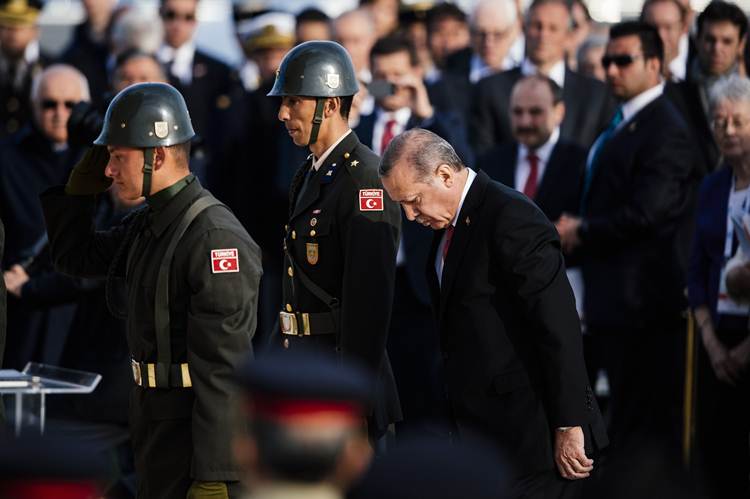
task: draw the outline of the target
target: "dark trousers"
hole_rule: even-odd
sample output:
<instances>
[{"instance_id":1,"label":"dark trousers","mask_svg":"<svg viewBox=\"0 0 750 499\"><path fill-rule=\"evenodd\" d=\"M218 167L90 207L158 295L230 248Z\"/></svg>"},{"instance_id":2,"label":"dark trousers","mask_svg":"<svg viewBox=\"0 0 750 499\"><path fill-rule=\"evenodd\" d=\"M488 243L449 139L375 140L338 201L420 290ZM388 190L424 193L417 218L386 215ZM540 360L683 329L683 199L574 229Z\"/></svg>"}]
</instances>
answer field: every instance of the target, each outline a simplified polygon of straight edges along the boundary
<instances>
[{"instance_id":1,"label":"dark trousers","mask_svg":"<svg viewBox=\"0 0 750 499\"><path fill-rule=\"evenodd\" d=\"M403 415L403 421L396 424L396 436L417 432L440 432L449 425L448 409L441 370L442 366L439 350L438 334L430 306L419 301L414 292L405 270L399 266L396 275L394 298L387 348L397 387Z\"/></svg>"},{"instance_id":2,"label":"dark trousers","mask_svg":"<svg viewBox=\"0 0 750 499\"><path fill-rule=\"evenodd\" d=\"M750 497L750 490L748 486L748 476L750 468L750 376L747 370L735 387L717 379L706 351L699 339L698 380L696 438L698 459L697 468L702 474L707 491L713 499L734 499ZM718 338L728 350L745 340L748 334L748 317L720 316L716 333Z\"/></svg>"}]
</instances>

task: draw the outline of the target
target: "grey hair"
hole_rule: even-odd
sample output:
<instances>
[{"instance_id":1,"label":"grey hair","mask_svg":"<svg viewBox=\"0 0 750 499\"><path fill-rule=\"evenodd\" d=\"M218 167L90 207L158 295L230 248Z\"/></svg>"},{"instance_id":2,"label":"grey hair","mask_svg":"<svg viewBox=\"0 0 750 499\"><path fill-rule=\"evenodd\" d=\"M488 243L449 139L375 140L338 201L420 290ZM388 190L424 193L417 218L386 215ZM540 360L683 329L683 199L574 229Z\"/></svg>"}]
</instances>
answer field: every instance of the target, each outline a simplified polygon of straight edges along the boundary
<instances>
[{"instance_id":1,"label":"grey hair","mask_svg":"<svg viewBox=\"0 0 750 499\"><path fill-rule=\"evenodd\" d=\"M582 59L588 51L592 49L606 47L608 41L608 37L600 34L591 34L583 41L578 50L576 56L579 66L581 66Z\"/></svg>"},{"instance_id":2,"label":"grey hair","mask_svg":"<svg viewBox=\"0 0 750 499\"><path fill-rule=\"evenodd\" d=\"M334 19L333 24L334 36L339 36L336 32L337 23L342 20L352 17L356 18L359 17L360 21L359 26L374 34L376 31L376 26L374 18L370 10L361 7L344 12Z\"/></svg>"},{"instance_id":3,"label":"grey hair","mask_svg":"<svg viewBox=\"0 0 750 499\"><path fill-rule=\"evenodd\" d=\"M129 7L127 11L115 20L111 30L111 39L112 51L116 56L131 48L147 53L155 53L161 45L163 40L163 26L159 19L150 12L138 7Z\"/></svg>"},{"instance_id":4,"label":"grey hair","mask_svg":"<svg viewBox=\"0 0 750 499\"><path fill-rule=\"evenodd\" d=\"M387 177L391 171L396 162L405 159L408 165L417 172L417 181L424 182L431 176L440 165L445 164L449 166L455 171L461 171L465 166L451 145L444 139L430 131L419 128L414 128L400 134L393 139L383 154L379 169L380 177Z\"/></svg>"},{"instance_id":5,"label":"grey hair","mask_svg":"<svg viewBox=\"0 0 750 499\"><path fill-rule=\"evenodd\" d=\"M71 65L63 64L53 64L42 71L34 75L31 87L31 102L36 104L39 100L42 84L49 76L59 74L67 74L77 79L79 83L81 94L81 101L90 101L90 91L87 79L80 71Z\"/></svg>"},{"instance_id":6,"label":"grey hair","mask_svg":"<svg viewBox=\"0 0 750 499\"><path fill-rule=\"evenodd\" d=\"M719 80L710 88L709 95L709 100L711 111L723 100L728 100L734 102L750 102L750 81L747 77L736 75L733 75Z\"/></svg>"},{"instance_id":7,"label":"grey hair","mask_svg":"<svg viewBox=\"0 0 750 499\"><path fill-rule=\"evenodd\" d=\"M469 17L469 26L476 26L476 22L481 10L490 6L501 11L507 22L506 26L512 26L518 19L518 13L516 3L512 0L479 0L472 11Z\"/></svg>"}]
</instances>

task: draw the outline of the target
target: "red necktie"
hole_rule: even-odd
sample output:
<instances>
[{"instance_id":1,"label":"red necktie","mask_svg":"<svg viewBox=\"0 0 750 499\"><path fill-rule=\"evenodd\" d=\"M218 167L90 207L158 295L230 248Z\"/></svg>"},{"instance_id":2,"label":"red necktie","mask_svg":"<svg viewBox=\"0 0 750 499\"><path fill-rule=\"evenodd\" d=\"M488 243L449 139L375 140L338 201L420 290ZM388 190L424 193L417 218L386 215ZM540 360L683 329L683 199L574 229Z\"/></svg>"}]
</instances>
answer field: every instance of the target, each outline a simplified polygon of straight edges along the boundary
<instances>
[{"instance_id":1,"label":"red necktie","mask_svg":"<svg viewBox=\"0 0 750 499\"><path fill-rule=\"evenodd\" d=\"M442 251L443 261L446 259L448 252L452 239L454 232L454 227L451 223L446 229L445 240Z\"/></svg>"},{"instance_id":2,"label":"red necktie","mask_svg":"<svg viewBox=\"0 0 750 499\"><path fill-rule=\"evenodd\" d=\"M537 155L533 153L530 153L527 158L530 166L530 171L524 187L523 192L528 198L533 199L535 197L538 185L537 178L538 180L538 173L539 159Z\"/></svg>"},{"instance_id":3,"label":"red necktie","mask_svg":"<svg viewBox=\"0 0 750 499\"><path fill-rule=\"evenodd\" d=\"M381 142L380 154L382 155L385 151L387 147L394 137L394 128L396 124L396 120L391 119L386 123L382 137Z\"/></svg>"}]
</instances>

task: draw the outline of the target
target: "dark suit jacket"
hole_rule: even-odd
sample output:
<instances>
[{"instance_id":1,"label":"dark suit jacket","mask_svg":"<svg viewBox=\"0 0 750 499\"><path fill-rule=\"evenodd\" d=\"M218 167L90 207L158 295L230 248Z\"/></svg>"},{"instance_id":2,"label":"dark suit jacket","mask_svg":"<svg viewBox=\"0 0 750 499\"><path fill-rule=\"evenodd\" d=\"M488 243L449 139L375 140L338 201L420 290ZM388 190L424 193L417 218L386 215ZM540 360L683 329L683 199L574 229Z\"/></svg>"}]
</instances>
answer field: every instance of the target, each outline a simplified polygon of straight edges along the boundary
<instances>
[{"instance_id":1,"label":"dark suit jacket","mask_svg":"<svg viewBox=\"0 0 750 499\"><path fill-rule=\"evenodd\" d=\"M703 108L699 87L695 82L687 80L679 83L668 83L665 87L665 93L682 115L687 124L692 135L692 141L697 147L700 157L700 174L704 175L717 169L721 156L718 146L715 141L711 127Z\"/></svg>"},{"instance_id":2,"label":"dark suit jacket","mask_svg":"<svg viewBox=\"0 0 750 499\"><path fill-rule=\"evenodd\" d=\"M579 206L582 174L586 163L587 151L575 143L563 140L558 140L553 149L537 192L533 200L551 221L557 220L563 212L572 213L577 213ZM518 142L512 142L493 147L477 159L477 168L488 174L491 178L517 190L521 191L524 186L515 186L515 179L518 151Z\"/></svg>"},{"instance_id":3,"label":"dark suit jacket","mask_svg":"<svg viewBox=\"0 0 750 499\"><path fill-rule=\"evenodd\" d=\"M4 352L6 331L6 291L4 279L0 279L0 367L2 367L2 361ZM0 221L0 260L2 260L5 236L4 227L1 219ZM0 410L0 421L2 417L2 410Z\"/></svg>"},{"instance_id":4,"label":"dark suit jacket","mask_svg":"<svg viewBox=\"0 0 750 499\"><path fill-rule=\"evenodd\" d=\"M693 309L702 306L707 306L715 320L717 317L717 306L721 272L724 266L724 256L726 237L726 227L728 211L728 202L732 183L733 171L730 167L726 166L704 178L698 193L696 209L695 230L688 272L688 293L690 305Z\"/></svg>"},{"instance_id":5,"label":"dark suit jacket","mask_svg":"<svg viewBox=\"0 0 750 499\"><path fill-rule=\"evenodd\" d=\"M583 214L586 223L581 233L583 256L583 272L586 289L584 308L588 324L596 328L626 330L662 324L679 316L685 305L684 292L687 248L696 181L693 150L687 125L666 97L662 96L647 105L617 132L602 149L592 179Z\"/></svg>"},{"instance_id":6,"label":"dark suit jacket","mask_svg":"<svg viewBox=\"0 0 750 499\"><path fill-rule=\"evenodd\" d=\"M603 422L587 379L583 358L580 326L556 231L541 211L522 194L491 179L483 172L479 172L464 201L443 270L442 287L438 286L434 263L442 232L436 232L427 269L439 328L449 398L459 429L478 429L486 434L513 456L521 476L553 468L552 437L553 428L582 425L587 437L587 449L600 448L608 444Z\"/></svg>"},{"instance_id":7,"label":"dark suit jacket","mask_svg":"<svg viewBox=\"0 0 750 499\"><path fill-rule=\"evenodd\" d=\"M599 133L605 128L611 117L615 106L611 95L604 84L591 78L583 76L566 69L563 99L566 109L565 117L561 126L561 138L573 141L586 148L592 144ZM510 97L513 86L523 76L520 68L516 68L484 78L475 85L470 126L470 133L476 153L480 154L494 145L512 141L510 118Z\"/></svg>"}]
</instances>

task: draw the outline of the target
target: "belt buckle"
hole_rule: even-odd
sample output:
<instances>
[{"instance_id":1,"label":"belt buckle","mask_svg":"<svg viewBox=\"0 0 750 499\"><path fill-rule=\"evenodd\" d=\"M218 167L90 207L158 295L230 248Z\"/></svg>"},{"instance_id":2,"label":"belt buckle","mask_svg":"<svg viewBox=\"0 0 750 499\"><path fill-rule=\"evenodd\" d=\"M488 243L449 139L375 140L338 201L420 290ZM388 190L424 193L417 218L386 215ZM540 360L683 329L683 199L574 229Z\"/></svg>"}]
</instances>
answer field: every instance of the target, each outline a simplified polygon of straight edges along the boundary
<instances>
[{"instance_id":1,"label":"belt buckle","mask_svg":"<svg viewBox=\"0 0 750 499\"><path fill-rule=\"evenodd\" d=\"M280 326L282 334L293 335L298 335L298 329L297 318L295 314L282 311L279 313L280 321Z\"/></svg>"},{"instance_id":2,"label":"belt buckle","mask_svg":"<svg viewBox=\"0 0 750 499\"><path fill-rule=\"evenodd\" d=\"M141 368L139 363L133 359L131 359L131 367L135 384L139 386L142 386L142 381Z\"/></svg>"}]
</instances>

